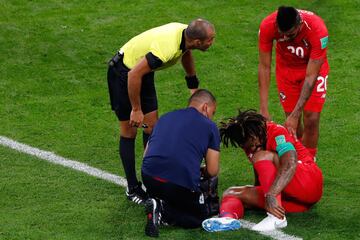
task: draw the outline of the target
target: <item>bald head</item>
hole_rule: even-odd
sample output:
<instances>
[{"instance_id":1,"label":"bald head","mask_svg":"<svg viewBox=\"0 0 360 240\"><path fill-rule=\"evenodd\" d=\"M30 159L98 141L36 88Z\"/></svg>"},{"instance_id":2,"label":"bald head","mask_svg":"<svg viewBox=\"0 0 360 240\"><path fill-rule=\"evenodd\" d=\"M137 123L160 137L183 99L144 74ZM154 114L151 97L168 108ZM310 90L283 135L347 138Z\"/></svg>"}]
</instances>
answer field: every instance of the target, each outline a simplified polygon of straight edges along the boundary
<instances>
[{"instance_id":1,"label":"bald head","mask_svg":"<svg viewBox=\"0 0 360 240\"><path fill-rule=\"evenodd\" d=\"M190 23L187 28L186 27L185 33L188 38L193 39L206 40L209 36L209 31L210 31L214 32L215 30L214 25L209 22L209 21L202 19L199 18L192 21Z\"/></svg>"},{"instance_id":2,"label":"bald head","mask_svg":"<svg viewBox=\"0 0 360 240\"><path fill-rule=\"evenodd\" d=\"M216 109L216 100L212 93L207 90L203 89L199 89L191 96L188 103L188 107L192 107L196 108L199 112L205 116L210 119L212 119L215 113Z\"/></svg>"},{"instance_id":3,"label":"bald head","mask_svg":"<svg viewBox=\"0 0 360 240\"><path fill-rule=\"evenodd\" d=\"M188 102L188 106L200 105L205 103L213 105L216 104L216 100L212 93L209 91L205 89L198 89L190 98Z\"/></svg>"}]
</instances>

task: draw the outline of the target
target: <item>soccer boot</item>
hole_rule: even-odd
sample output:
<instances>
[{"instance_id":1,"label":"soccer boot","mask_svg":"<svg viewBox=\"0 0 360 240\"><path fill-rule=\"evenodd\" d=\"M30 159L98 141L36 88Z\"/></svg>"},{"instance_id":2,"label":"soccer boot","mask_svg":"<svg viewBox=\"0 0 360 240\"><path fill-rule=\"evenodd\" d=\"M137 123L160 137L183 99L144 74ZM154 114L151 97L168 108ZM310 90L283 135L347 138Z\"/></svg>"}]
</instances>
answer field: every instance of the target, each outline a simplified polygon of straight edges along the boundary
<instances>
[{"instance_id":1,"label":"soccer boot","mask_svg":"<svg viewBox=\"0 0 360 240\"><path fill-rule=\"evenodd\" d=\"M145 209L147 220L147 222L145 228L145 233L147 236L154 237L158 237L159 235L159 228L158 230L161 221L161 217L160 206L159 202L152 198L150 198L146 200L145 205Z\"/></svg>"},{"instance_id":2,"label":"soccer boot","mask_svg":"<svg viewBox=\"0 0 360 240\"><path fill-rule=\"evenodd\" d=\"M125 193L127 197L127 199L137 204L144 204L148 197L147 193L142 189L142 183L140 182L139 181L137 186L131 188L127 188L126 192Z\"/></svg>"},{"instance_id":3,"label":"soccer boot","mask_svg":"<svg viewBox=\"0 0 360 240\"><path fill-rule=\"evenodd\" d=\"M266 214L269 215L260 222L252 227L252 230L257 231L272 231L276 229L278 229L285 228L287 225L287 221L285 216L284 215L284 219L280 219L269 213Z\"/></svg>"},{"instance_id":4,"label":"soccer boot","mask_svg":"<svg viewBox=\"0 0 360 240\"><path fill-rule=\"evenodd\" d=\"M241 224L239 220L233 218L225 217L215 217L204 220L202 223L202 226L206 231L211 232L227 231L239 229L241 226Z\"/></svg>"}]
</instances>

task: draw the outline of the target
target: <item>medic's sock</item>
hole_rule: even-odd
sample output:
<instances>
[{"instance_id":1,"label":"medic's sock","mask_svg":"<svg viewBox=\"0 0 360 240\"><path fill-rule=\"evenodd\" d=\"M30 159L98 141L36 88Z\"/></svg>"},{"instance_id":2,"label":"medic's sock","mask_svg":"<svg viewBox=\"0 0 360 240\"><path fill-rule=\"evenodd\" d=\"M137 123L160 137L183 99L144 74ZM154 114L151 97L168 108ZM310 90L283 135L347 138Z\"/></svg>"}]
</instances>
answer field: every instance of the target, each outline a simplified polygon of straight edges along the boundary
<instances>
[{"instance_id":1,"label":"medic's sock","mask_svg":"<svg viewBox=\"0 0 360 240\"><path fill-rule=\"evenodd\" d=\"M220 217L229 217L237 219L242 218L244 214L244 208L242 203L241 200L236 197L231 195L226 195L222 200L220 208Z\"/></svg>"}]
</instances>

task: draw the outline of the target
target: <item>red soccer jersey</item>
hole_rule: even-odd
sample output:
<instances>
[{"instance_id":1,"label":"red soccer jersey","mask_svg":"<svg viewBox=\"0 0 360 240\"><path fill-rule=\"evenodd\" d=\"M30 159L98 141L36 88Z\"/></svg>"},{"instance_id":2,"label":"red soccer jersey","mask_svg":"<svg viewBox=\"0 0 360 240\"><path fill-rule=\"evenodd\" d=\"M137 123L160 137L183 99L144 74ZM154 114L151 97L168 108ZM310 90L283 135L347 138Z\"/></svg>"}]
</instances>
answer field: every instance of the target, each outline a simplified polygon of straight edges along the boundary
<instances>
[{"instance_id":1,"label":"red soccer jersey","mask_svg":"<svg viewBox=\"0 0 360 240\"><path fill-rule=\"evenodd\" d=\"M306 162L313 161L313 158L306 148L304 147L300 141L296 141L282 125L277 124L273 122L267 122L267 137L266 150L272 151L276 152L276 149L277 145L285 142L289 142L293 144L297 153L297 157L299 161Z\"/></svg>"},{"instance_id":2,"label":"red soccer jersey","mask_svg":"<svg viewBox=\"0 0 360 240\"><path fill-rule=\"evenodd\" d=\"M276 22L277 11L264 18L260 25L259 36L259 51L268 52L272 50L273 40L276 40L276 58L277 64L288 67L306 69L309 59L319 59L323 58L325 61L322 67L328 67L327 57L326 54L328 38L328 31L322 19L318 16L311 12L303 10L298 10L302 20L302 26L297 36L292 41L284 41L284 35L279 33Z\"/></svg>"}]
</instances>

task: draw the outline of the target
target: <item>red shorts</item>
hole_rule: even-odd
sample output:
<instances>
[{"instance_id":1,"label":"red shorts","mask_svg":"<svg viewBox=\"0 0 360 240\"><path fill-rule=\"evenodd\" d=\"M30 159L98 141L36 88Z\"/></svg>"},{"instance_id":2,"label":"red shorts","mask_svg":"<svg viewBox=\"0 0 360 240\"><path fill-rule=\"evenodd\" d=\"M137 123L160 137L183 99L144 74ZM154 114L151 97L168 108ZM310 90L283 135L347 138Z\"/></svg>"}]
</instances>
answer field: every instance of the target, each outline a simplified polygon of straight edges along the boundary
<instances>
[{"instance_id":1,"label":"red shorts","mask_svg":"<svg viewBox=\"0 0 360 240\"><path fill-rule=\"evenodd\" d=\"M280 101L285 112L292 112L299 98L305 78L306 73L306 69L295 69L282 66L279 64L277 64L276 69L276 78ZM305 111L317 112L321 112L325 102L326 94L327 83L329 68L328 66L322 66L318 77L312 93L310 97L304 107Z\"/></svg>"},{"instance_id":2,"label":"red shorts","mask_svg":"<svg viewBox=\"0 0 360 240\"><path fill-rule=\"evenodd\" d=\"M307 210L321 199L323 191L323 178L322 173L319 167L313 161L308 163L298 163L296 171L292 179L283 191L282 190L281 196L282 204L286 211L287 212L302 212ZM259 196L264 196L264 192L261 186L256 186ZM259 205L262 206L264 205L264 197L260 197L259 201Z\"/></svg>"},{"instance_id":3,"label":"red shorts","mask_svg":"<svg viewBox=\"0 0 360 240\"><path fill-rule=\"evenodd\" d=\"M292 179L286 187L282 192L282 199L287 200L292 200L312 205L320 200L322 195L323 189L323 178L322 173L319 167L313 161L308 163L298 163L296 171Z\"/></svg>"}]
</instances>

